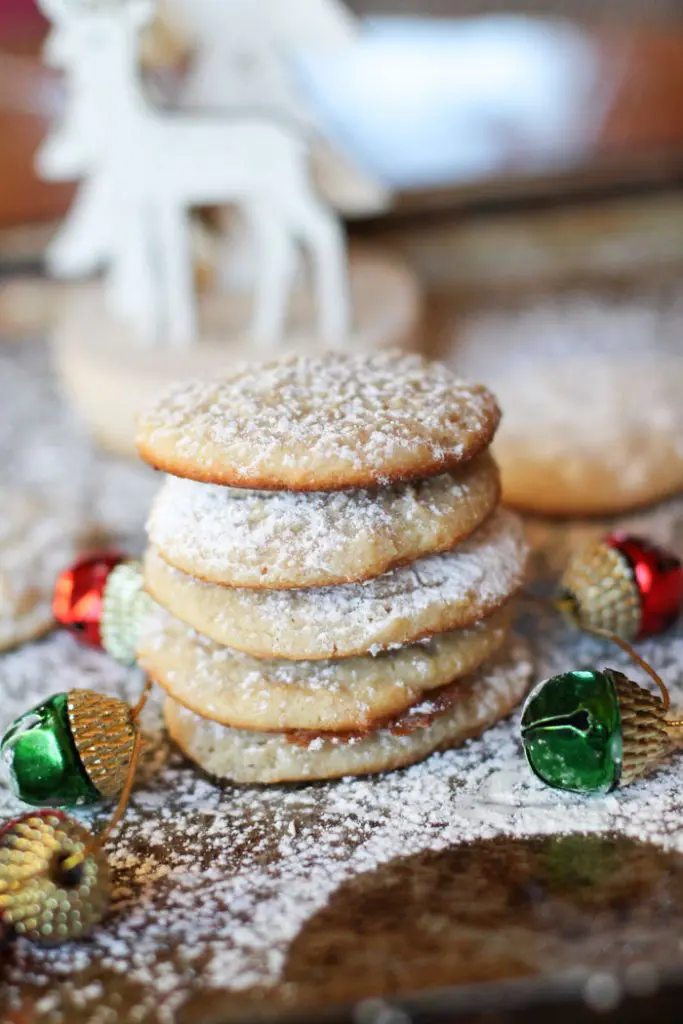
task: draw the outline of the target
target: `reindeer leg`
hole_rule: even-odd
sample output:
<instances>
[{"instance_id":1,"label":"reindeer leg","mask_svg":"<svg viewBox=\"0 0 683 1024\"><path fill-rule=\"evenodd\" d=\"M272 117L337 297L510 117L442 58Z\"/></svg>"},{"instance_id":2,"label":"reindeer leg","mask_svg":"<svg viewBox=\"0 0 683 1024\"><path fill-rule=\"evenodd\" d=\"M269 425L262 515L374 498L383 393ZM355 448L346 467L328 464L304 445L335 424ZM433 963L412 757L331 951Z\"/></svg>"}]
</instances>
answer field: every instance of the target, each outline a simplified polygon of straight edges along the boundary
<instances>
[{"instance_id":1,"label":"reindeer leg","mask_svg":"<svg viewBox=\"0 0 683 1024\"><path fill-rule=\"evenodd\" d=\"M159 271L159 297L161 301L161 321L169 344L172 348L181 349L190 347L196 342L198 333L188 223L188 213L184 208L168 203L162 203L157 212L158 233L156 237L158 242L155 253Z\"/></svg>"},{"instance_id":2,"label":"reindeer leg","mask_svg":"<svg viewBox=\"0 0 683 1024\"><path fill-rule=\"evenodd\" d=\"M258 244L259 272L255 288L252 335L257 345L263 349L276 346L283 337L289 294L296 266L296 246L293 236L288 232L286 222L275 211L263 206L249 210L249 221L256 233Z\"/></svg>"},{"instance_id":3,"label":"reindeer leg","mask_svg":"<svg viewBox=\"0 0 683 1024\"><path fill-rule=\"evenodd\" d=\"M109 270L107 277L107 300L112 312L133 327L142 342L152 347L157 342L159 331L159 298L155 280L151 235L153 227L149 210L143 203L122 205L117 218Z\"/></svg>"},{"instance_id":4,"label":"reindeer leg","mask_svg":"<svg viewBox=\"0 0 683 1024\"><path fill-rule=\"evenodd\" d=\"M300 195L295 213L298 229L311 254L316 279L319 320L322 337L330 345L336 348L346 341L349 329L350 313L350 304L348 284L348 270L343 232L335 216L307 189L308 195Z\"/></svg>"},{"instance_id":5,"label":"reindeer leg","mask_svg":"<svg viewBox=\"0 0 683 1024\"><path fill-rule=\"evenodd\" d=\"M144 229L143 206L134 198L126 197L120 199L117 205L116 214L112 219L109 244L110 249L106 282L107 296L113 311L122 316L130 315L138 308L140 295L144 290L149 277L149 269L147 262L146 236Z\"/></svg>"},{"instance_id":6,"label":"reindeer leg","mask_svg":"<svg viewBox=\"0 0 683 1024\"><path fill-rule=\"evenodd\" d=\"M111 212L103 189L97 177L86 181L79 187L76 197L62 226L50 243L46 252L46 266L55 277L65 278L84 276L95 272L105 263L110 255L111 241Z\"/></svg>"}]
</instances>

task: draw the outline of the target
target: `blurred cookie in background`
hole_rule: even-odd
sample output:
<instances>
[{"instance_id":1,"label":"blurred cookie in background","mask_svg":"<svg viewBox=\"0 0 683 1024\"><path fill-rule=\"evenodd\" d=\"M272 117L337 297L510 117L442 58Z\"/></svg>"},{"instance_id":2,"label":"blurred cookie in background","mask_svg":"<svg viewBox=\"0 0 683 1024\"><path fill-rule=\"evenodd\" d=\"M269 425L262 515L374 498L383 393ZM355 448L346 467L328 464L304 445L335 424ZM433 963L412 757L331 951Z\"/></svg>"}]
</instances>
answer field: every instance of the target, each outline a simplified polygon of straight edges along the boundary
<instances>
[{"instance_id":1,"label":"blurred cookie in background","mask_svg":"<svg viewBox=\"0 0 683 1024\"><path fill-rule=\"evenodd\" d=\"M33 491L17 488L0 488L0 652L39 637L51 629L54 623L52 611L52 596L57 575L75 558L82 540L80 525L76 518L56 511Z\"/></svg>"},{"instance_id":2,"label":"blurred cookie in background","mask_svg":"<svg viewBox=\"0 0 683 1024\"><path fill-rule=\"evenodd\" d=\"M612 515L654 503L683 489L683 360L679 353L678 327L683 306L683 292L672 290L643 289L638 297L607 296L585 291L552 298L530 299L520 307L464 316L447 340L448 358L460 373L479 377L499 395L506 413L493 449L501 468L504 503L531 512L559 516Z\"/></svg>"}]
</instances>

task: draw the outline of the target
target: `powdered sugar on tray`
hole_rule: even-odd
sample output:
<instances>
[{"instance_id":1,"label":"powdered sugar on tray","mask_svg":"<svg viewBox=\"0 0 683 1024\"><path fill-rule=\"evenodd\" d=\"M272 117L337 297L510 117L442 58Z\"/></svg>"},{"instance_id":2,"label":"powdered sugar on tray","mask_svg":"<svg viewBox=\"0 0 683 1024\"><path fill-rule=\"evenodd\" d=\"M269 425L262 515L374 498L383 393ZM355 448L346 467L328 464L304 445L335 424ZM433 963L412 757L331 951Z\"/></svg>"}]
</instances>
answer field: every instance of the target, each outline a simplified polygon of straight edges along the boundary
<instances>
[{"instance_id":1,"label":"powdered sugar on tray","mask_svg":"<svg viewBox=\"0 0 683 1024\"><path fill-rule=\"evenodd\" d=\"M433 756L426 763L385 776L300 787L219 787L206 780L169 749L161 733L157 704L145 716L145 727L152 738L128 816L110 844L116 886L111 916L90 941L47 950L20 940L5 954L0 1000L10 1013L24 1000L45 1024L103 1024L125 1011L125 1020L169 1022L193 1000L220 992L223 1016L289 997L287 966L293 940L345 881L412 854L491 836L615 831L683 852L683 818L679 755L654 776L607 797L588 800L543 789L522 763L514 718L462 749ZM134 471L94 453L54 403L43 368L44 352L22 346L22 350L0 354L0 408L10 406L17 369L25 373L17 426L9 438L4 419L0 423L0 456L19 481L21 444L50 455L32 460L34 481L59 479L62 492L72 490L76 505L84 507L94 478L106 521L127 533L134 508L141 526L149 491L144 476L136 484ZM138 673L122 669L103 655L79 647L69 636L55 635L4 656L0 661L0 727L48 694L83 685L133 698L142 686ZM519 624L532 643L538 678L568 667L609 664L634 675L625 657L596 641L571 633L552 614L532 615ZM643 644L642 651L669 683L675 702L683 702L683 631ZM636 521L640 531L682 544L680 502ZM2 788L0 810L6 817L24 809ZM95 827L105 820L105 810L80 815ZM546 563L542 549L533 561L538 572ZM28 421L28 408L34 408L35 423ZM538 528L539 541L552 539ZM128 479L126 489L112 482ZM574 535L562 532L567 545Z\"/></svg>"},{"instance_id":2,"label":"powdered sugar on tray","mask_svg":"<svg viewBox=\"0 0 683 1024\"><path fill-rule=\"evenodd\" d=\"M213 989L261 998L280 981L290 944L302 926L346 879L396 858L486 836L616 830L683 851L683 837L678 758L652 778L605 798L589 800L544 790L524 767L514 721L502 724L463 749L434 756L423 764L379 778L354 779L302 788L220 788L207 781L167 749L159 733L141 776L127 820L110 847L117 885L112 917L88 942L46 951L20 942L5 973L7 996L17 998L20 983L46 993L60 1020L72 1020L70 1006L85 1007L84 1020L103 1021L103 1007L116 1008L112 993L123 983L132 990L139 1018L168 1020L193 995ZM44 694L75 685L88 685L133 696L140 683L98 654L77 649L68 636L58 636L7 656L0 665L3 723ZM539 677L568 666L607 663L626 667L625 660L589 640L578 641L550 617L537 622L532 632ZM676 685L683 659L682 635L646 645L645 653L673 686L674 699L683 699L683 689ZM21 808L4 792L1 811L8 816ZM154 707L146 719L146 729L159 729ZM93 969L100 983L93 990Z\"/></svg>"}]
</instances>

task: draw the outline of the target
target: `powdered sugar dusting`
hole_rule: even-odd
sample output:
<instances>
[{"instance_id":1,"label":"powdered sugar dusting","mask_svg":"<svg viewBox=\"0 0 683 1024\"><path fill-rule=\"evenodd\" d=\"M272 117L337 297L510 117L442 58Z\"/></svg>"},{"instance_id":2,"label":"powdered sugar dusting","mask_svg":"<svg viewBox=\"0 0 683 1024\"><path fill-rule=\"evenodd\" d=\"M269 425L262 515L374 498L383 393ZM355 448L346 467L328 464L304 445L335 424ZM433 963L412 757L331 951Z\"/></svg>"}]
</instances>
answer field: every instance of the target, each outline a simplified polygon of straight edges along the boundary
<instances>
[{"instance_id":1,"label":"powdered sugar dusting","mask_svg":"<svg viewBox=\"0 0 683 1024\"><path fill-rule=\"evenodd\" d=\"M172 650L176 656L185 649L192 649L193 676L183 681L183 689L191 692L210 691L220 686L220 680L228 676L256 702L267 701L268 686L281 685L313 692L320 689L331 692L363 683L369 664L377 670L377 678L388 678L393 681L427 681L432 673L430 661L448 660L448 650L463 637L486 635L494 637L493 646L497 645L504 634L510 617L507 608L486 620L480 620L466 630L440 634L394 651L342 659L322 659L313 661L276 659L261 660L227 647L221 646L177 620L159 607L147 617L137 651Z\"/></svg>"},{"instance_id":2,"label":"powdered sugar dusting","mask_svg":"<svg viewBox=\"0 0 683 1024\"><path fill-rule=\"evenodd\" d=\"M513 835L617 831L683 851L683 833L678 764L607 798L589 800L544 790L524 767L514 721L502 724L463 749L434 756L421 765L374 779L352 779L305 788L219 788L204 780L167 749L159 733L126 822L111 850L117 885L113 916L89 942L49 951L19 943L6 970L5 993L16 998L19 984L26 982L63 1012L75 1002L86 1020L99 1021L103 1005L116 1009L114 993L122 985L143 1019L173 1020L173 1014L191 999L213 990L225 993L226 1008L242 998L275 999L290 945L303 925L347 878L425 849L438 850L460 842L502 834ZM79 683L133 695L134 680L100 655L77 649L68 637L60 636L7 656L0 668L4 697L3 724L45 691ZM567 632L553 617L534 621L532 632L539 677L571 665L606 663L627 667L621 656ZM674 698L683 701L683 689L675 685L683 659L683 634L646 645L645 653L673 684ZM21 808L4 792L1 809L7 816ZM145 720L148 730L159 728L155 707ZM102 986L91 990L93 967Z\"/></svg>"},{"instance_id":3,"label":"powdered sugar dusting","mask_svg":"<svg viewBox=\"0 0 683 1024\"><path fill-rule=\"evenodd\" d=\"M358 473L377 483L403 475L420 477L420 466L456 463L484 447L499 419L495 401L487 389L461 381L444 366L413 355L388 352L371 355L349 354L290 358L216 382L186 381L165 394L139 421L139 437L152 461L184 476L252 486L278 487L278 481L291 481L291 486L325 490L334 479L339 487L354 485Z\"/></svg>"},{"instance_id":4,"label":"powdered sugar dusting","mask_svg":"<svg viewBox=\"0 0 683 1024\"><path fill-rule=\"evenodd\" d=\"M174 566L208 580L242 586L278 586L317 585L376 575L400 561L415 558L430 551L444 549L473 530L493 508L498 494L497 473L489 459L482 457L456 473L412 484L376 489L326 493L260 492L208 485L169 476L152 506L147 526L150 540Z\"/></svg>"},{"instance_id":5,"label":"powdered sugar dusting","mask_svg":"<svg viewBox=\"0 0 683 1024\"><path fill-rule=\"evenodd\" d=\"M0 1001L10 1014L20 1006L49 1024L101 1024L114 1018L170 1024L177 1015L246 1016L280 1004L295 1012L300 1003L312 998L305 977L292 980L288 967L296 938L345 882L392 862L404 865L409 878L411 855L496 836L617 831L683 853L683 814L680 781L683 759L674 755L668 767L641 782L603 798L589 800L544 790L526 769L521 757L515 718L461 749L433 756L423 764L382 777L298 787L215 787L166 747L155 702L144 721L153 741L126 821L110 847L116 886L112 916L89 941L48 951L20 941L5 952ZM24 347L0 354L0 408L12 407L19 375L22 381L10 440L0 417L0 459L18 481L22 443L33 450L33 480L55 481L86 507L91 481L96 480L102 515L123 533L134 520L141 524L150 493L144 476L104 456L97 456L56 403L48 384L43 350ZM4 656L0 661L0 727L46 695L78 685L134 697L142 682L137 674L59 634ZM627 660L617 651L569 631L553 616L535 614L520 623L532 642L538 678L569 667L609 664L633 674ZM679 626L673 633L642 645L642 651L667 681L679 706L683 701L683 632ZM683 504L674 503L631 524L683 549ZM24 809L0 788L0 811L6 817ZM555 548L537 551L533 563L538 571L554 559ZM554 535L537 527L538 541L555 545ZM105 819L101 810L81 815L95 825ZM563 544L569 546L578 534L562 529Z\"/></svg>"},{"instance_id":6,"label":"powdered sugar dusting","mask_svg":"<svg viewBox=\"0 0 683 1024\"><path fill-rule=\"evenodd\" d=\"M643 438L662 437L683 460L683 406L679 399L683 382L683 362L680 345L680 322L683 300L679 290L654 302L652 297L611 298L580 293L540 299L519 309L488 310L465 317L448 343L448 362L460 373L477 376L495 390L505 411L500 439L511 448L519 441L530 443L540 456L561 458L569 467L591 457L619 471L624 486L637 493L652 473L651 465L656 443L643 444Z\"/></svg>"},{"instance_id":7,"label":"powdered sugar dusting","mask_svg":"<svg viewBox=\"0 0 683 1024\"><path fill-rule=\"evenodd\" d=\"M503 603L522 583L526 553L520 522L512 513L498 510L473 536L448 554L427 556L414 563L363 583L299 590L264 590L232 589L198 581L165 565L153 549L147 553L144 571L151 595L176 616L218 642L261 656L296 657L329 657L385 650L393 643L408 643L425 634L460 628L488 614Z\"/></svg>"}]
</instances>

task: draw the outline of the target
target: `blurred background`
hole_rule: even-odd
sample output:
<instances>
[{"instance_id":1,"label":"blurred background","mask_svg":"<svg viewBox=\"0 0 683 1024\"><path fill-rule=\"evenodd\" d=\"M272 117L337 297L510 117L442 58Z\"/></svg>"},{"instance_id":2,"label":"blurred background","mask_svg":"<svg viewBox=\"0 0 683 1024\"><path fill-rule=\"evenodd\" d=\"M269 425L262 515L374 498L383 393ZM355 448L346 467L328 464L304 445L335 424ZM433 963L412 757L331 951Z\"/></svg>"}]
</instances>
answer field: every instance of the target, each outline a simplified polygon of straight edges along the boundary
<instances>
[{"instance_id":1,"label":"blurred background","mask_svg":"<svg viewBox=\"0 0 683 1024\"><path fill-rule=\"evenodd\" d=\"M379 244L407 261L418 274L427 298L422 347L492 384L510 406L500 371L504 356L593 353L672 349L679 355L683 304L683 6L673 0L361 0L346 4L361 19L359 36L350 45L320 54L290 39L286 57L300 101L333 151L342 152L354 167L388 188L389 207L345 209L351 240ZM2 0L0 7L0 330L5 338L45 335L55 320L55 303L69 292L42 274L42 251L75 193L70 183L40 182L33 170L34 153L65 105L60 75L42 66L41 48L48 26L32 0ZM162 0L162 16L142 47L142 63L150 97L171 107L186 85L194 53L174 18L189 11L194 19L221 0ZM570 418L575 398L572 392L564 406Z\"/></svg>"},{"instance_id":2,"label":"blurred background","mask_svg":"<svg viewBox=\"0 0 683 1024\"><path fill-rule=\"evenodd\" d=\"M683 167L683 10L674 0L545 0L498 3L469 0L355 0L350 6L366 19L362 40L349 51L322 60L307 52L297 63L297 72L315 113L331 138L340 141L355 158L399 192L390 218L420 232L420 218L439 210L440 226L448 212L469 215L534 203L534 208L584 199L653 196L652 220L667 222L672 211L661 203L662 193L677 188ZM32 0L3 0L0 11L0 225L4 229L53 221L66 208L72 192L68 185L39 183L32 171L32 157L50 119L58 116L61 104L59 77L41 66L40 49L46 26ZM41 234L4 232L1 253L28 254ZM154 74L182 75L182 58L171 48L159 57ZM612 222L612 231L646 230L646 224L628 225L621 217ZM428 275L445 273L432 265L423 243L418 247Z\"/></svg>"},{"instance_id":3,"label":"blurred background","mask_svg":"<svg viewBox=\"0 0 683 1024\"><path fill-rule=\"evenodd\" d=\"M543 359L599 354L610 383L610 438L644 430L621 405L624 390L614 368L625 352L681 355L683 289L683 6L674 0L349 0L347 7L360 18L360 30L350 45L322 53L300 43L292 30L285 58L297 100L332 151L343 154L351 166L388 189L389 205L343 208L351 241L377 245L406 261L418 276L426 297L421 347L494 387L508 411L519 412L528 433L539 413L507 384L510 361L545 390ZM40 52L48 27L33 0L0 0L0 334L6 339L47 336L70 290L43 274L43 250L75 193L70 183L41 182L32 169L35 151L65 106L64 88L59 74L43 66ZM169 108L184 94L192 69L192 41L178 26L220 6L221 0L162 0L161 15L143 43L141 57L149 97ZM561 406L566 454L573 457L583 450L577 431L577 392L568 385ZM585 409L594 407L593 397L582 395ZM267 25L263 37L284 31Z\"/></svg>"}]
</instances>

